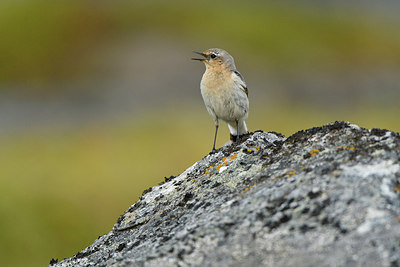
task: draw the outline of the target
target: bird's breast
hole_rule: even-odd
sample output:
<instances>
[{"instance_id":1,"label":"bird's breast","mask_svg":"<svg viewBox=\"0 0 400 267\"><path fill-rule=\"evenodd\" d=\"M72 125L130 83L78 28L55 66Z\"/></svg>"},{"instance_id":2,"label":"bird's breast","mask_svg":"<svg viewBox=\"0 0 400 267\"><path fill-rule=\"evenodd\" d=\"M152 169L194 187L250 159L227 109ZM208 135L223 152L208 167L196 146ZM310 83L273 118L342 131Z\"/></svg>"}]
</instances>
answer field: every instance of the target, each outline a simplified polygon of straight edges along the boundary
<instances>
[{"instance_id":1,"label":"bird's breast","mask_svg":"<svg viewBox=\"0 0 400 267\"><path fill-rule=\"evenodd\" d=\"M211 94L209 95L217 96L223 94L228 91L232 89L233 82L231 78L227 74L223 72L217 73L206 71L203 76L201 82L201 88L202 94Z\"/></svg>"}]
</instances>

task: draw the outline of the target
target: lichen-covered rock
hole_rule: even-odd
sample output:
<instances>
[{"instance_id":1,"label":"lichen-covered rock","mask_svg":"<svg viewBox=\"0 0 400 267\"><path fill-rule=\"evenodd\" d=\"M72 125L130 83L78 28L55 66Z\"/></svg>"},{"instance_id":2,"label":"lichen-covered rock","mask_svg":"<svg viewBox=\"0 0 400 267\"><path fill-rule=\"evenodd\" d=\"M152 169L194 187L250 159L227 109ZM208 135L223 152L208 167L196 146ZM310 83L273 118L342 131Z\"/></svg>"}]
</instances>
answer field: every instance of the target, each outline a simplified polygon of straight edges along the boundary
<instances>
[{"instance_id":1,"label":"lichen-covered rock","mask_svg":"<svg viewBox=\"0 0 400 267\"><path fill-rule=\"evenodd\" d=\"M61 261L57 266L273 266L394 266L400 265L400 138L397 133L378 129L367 130L344 122L336 123L299 132L287 138L279 134L258 131L242 138L240 143L224 147L205 157L177 177L166 178L165 182L149 190L119 218L112 231L96 240L93 244L71 258Z\"/></svg>"}]
</instances>

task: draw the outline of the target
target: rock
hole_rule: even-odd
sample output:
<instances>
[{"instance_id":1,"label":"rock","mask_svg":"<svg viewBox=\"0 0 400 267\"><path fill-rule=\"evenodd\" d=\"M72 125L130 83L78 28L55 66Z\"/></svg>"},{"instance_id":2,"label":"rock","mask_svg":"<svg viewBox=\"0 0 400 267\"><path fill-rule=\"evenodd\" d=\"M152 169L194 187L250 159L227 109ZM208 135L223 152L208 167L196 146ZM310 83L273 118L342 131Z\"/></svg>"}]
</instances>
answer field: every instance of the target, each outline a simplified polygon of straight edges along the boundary
<instances>
[{"instance_id":1,"label":"rock","mask_svg":"<svg viewBox=\"0 0 400 267\"><path fill-rule=\"evenodd\" d=\"M398 266L400 262L400 136L396 133L379 129L368 130L345 122L335 123L298 132L287 138L280 134L257 131L242 138L239 143L224 147L206 156L178 176L167 178L165 182L146 191L141 198L122 215L109 233L99 238L90 246L72 257L59 262L51 261L54 266L257 266Z\"/></svg>"}]
</instances>

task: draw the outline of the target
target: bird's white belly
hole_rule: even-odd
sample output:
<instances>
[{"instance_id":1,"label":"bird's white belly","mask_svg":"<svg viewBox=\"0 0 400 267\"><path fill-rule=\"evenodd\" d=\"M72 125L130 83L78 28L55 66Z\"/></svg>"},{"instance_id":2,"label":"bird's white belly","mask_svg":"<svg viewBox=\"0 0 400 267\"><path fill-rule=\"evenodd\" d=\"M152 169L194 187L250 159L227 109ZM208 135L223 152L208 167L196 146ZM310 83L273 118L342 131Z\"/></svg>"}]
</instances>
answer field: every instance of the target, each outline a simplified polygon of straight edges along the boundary
<instances>
[{"instance_id":1,"label":"bird's white belly","mask_svg":"<svg viewBox=\"0 0 400 267\"><path fill-rule=\"evenodd\" d=\"M248 107L249 106L247 96L242 92L238 89L230 89L225 86L210 88L206 85L202 83L201 86L201 91L203 98L205 104L208 111L213 118L214 119L220 119L227 122L233 122L237 120L245 119L247 117Z\"/></svg>"}]
</instances>

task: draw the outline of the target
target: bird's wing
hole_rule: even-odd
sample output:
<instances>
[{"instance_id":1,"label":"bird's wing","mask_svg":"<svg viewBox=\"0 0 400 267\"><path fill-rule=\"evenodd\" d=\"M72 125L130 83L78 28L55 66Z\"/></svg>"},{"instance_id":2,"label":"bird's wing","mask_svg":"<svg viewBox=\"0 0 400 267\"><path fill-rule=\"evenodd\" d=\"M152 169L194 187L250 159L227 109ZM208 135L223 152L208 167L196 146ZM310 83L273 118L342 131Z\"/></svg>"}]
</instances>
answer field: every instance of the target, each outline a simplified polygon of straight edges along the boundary
<instances>
[{"instance_id":1,"label":"bird's wing","mask_svg":"<svg viewBox=\"0 0 400 267\"><path fill-rule=\"evenodd\" d=\"M247 86L244 80L242 75L236 70L232 73L233 80L234 80L236 84L238 84L240 89L248 96L248 91Z\"/></svg>"}]
</instances>

